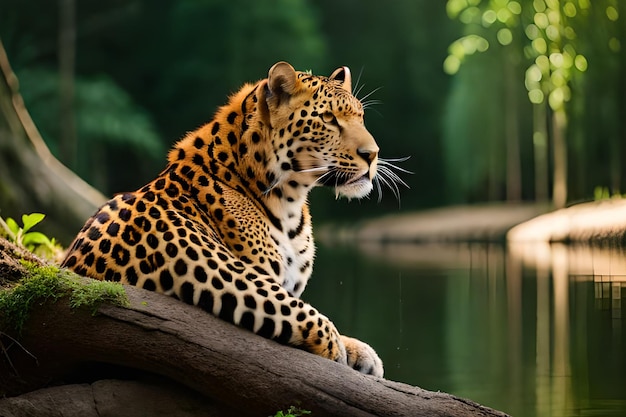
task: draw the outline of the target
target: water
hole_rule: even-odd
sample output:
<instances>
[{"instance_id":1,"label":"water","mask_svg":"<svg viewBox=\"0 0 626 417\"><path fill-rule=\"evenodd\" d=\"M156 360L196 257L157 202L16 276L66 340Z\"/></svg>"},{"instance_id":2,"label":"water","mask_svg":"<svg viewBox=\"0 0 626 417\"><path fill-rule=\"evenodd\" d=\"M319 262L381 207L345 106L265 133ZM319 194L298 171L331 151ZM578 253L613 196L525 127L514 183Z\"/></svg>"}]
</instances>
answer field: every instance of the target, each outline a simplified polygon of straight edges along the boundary
<instances>
[{"instance_id":1,"label":"water","mask_svg":"<svg viewBox=\"0 0 626 417\"><path fill-rule=\"evenodd\" d=\"M538 245L503 247L498 245L467 244L444 246L392 245L354 248L320 246L313 278L303 296L330 317L343 333L360 338L376 348L384 362L386 377L435 391L440 390L473 400L516 416L626 416L626 301L626 255L622 250L612 247L597 248Z\"/></svg>"}]
</instances>

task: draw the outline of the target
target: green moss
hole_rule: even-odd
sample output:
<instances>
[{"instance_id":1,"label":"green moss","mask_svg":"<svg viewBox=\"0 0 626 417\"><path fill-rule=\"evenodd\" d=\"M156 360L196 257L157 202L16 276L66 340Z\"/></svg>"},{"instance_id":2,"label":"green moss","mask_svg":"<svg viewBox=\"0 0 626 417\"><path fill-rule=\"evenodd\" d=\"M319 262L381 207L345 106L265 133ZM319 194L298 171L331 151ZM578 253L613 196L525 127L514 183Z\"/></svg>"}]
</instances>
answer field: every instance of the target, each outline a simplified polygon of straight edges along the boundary
<instances>
[{"instance_id":1,"label":"green moss","mask_svg":"<svg viewBox=\"0 0 626 417\"><path fill-rule=\"evenodd\" d=\"M99 306L104 302L109 302L118 305L125 306L129 305L124 288L121 284L108 281L101 281L93 280L86 284L82 283L74 287L70 299L70 307L75 308L84 307L92 309L92 314L96 313Z\"/></svg>"},{"instance_id":2,"label":"green moss","mask_svg":"<svg viewBox=\"0 0 626 417\"><path fill-rule=\"evenodd\" d=\"M69 296L70 308L90 308L94 315L102 303L107 302L122 306L129 305L123 286L118 283L99 281L93 281L87 282L77 275L67 270L52 266L42 266L26 262L22 262L29 273L13 287L9 289L0 290L0 329L11 328L19 333L28 317L33 306L37 304L41 305L49 300L55 301L61 297Z\"/></svg>"}]
</instances>

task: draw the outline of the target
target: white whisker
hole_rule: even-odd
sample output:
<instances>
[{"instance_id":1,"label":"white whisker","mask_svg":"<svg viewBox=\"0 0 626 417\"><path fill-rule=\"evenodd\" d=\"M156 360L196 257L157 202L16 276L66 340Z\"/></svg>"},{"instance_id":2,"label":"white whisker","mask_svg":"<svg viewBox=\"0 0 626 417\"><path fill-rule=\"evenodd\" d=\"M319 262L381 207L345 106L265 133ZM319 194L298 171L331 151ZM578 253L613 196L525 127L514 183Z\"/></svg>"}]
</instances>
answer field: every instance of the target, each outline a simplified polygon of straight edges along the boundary
<instances>
[{"instance_id":1,"label":"white whisker","mask_svg":"<svg viewBox=\"0 0 626 417\"><path fill-rule=\"evenodd\" d=\"M354 84L353 89L353 95L356 97L358 97L358 95L363 87L364 87L364 84L360 86L359 85L364 69L365 68L361 67L357 78Z\"/></svg>"},{"instance_id":2,"label":"white whisker","mask_svg":"<svg viewBox=\"0 0 626 417\"><path fill-rule=\"evenodd\" d=\"M374 180L378 194L378 201L382 201L383 186L391 190L392 193L400 205L401 200L400 195L400 185L409 188L408 184L399 176L397 172L412 174L412 172L396 165L391 162L403 162L409 159L409 157L404 158L386 159L378 158L377 174L374 179Z\"/></svg>"},{"instance_id":3,"label":"white whisker","mask_svg":"<svg viewBox=\"0 0 626 417\"><path fill-rule=\"evenodd\" d=\"M382 171L378 174L380 174L380 179L381 183L382 183L390 189L398 201L400 200L399 189L396 182L391 178L389 177L389 173L385 171Z\"/></svg>"},{"instance_id":4,"label":"white whisker","mask_svg":"<svg viewBox=\"0 0 626 417\"><path fill-rule=\"evenodd\" d=\"M394 172L389 168L384 166L380 167L380 173L384 175L387 179L391 180L394 183L402 185L408 188L409 188L407 184Z\"/></svg>"},{"instance_id":5,"label":"white whisker","mask_svg":"<svg viewBox=\"0 0 626 417\"><path fill-rule=\"evenodd\" d=\"M268 195L272 190L273 189L280 183L279 179L277 179L271 184L270 184L268 188L264 191L263 190L263 195Z\"/></svg>"},{"instance_id":6,"label":"white whisker","mask_svg":"<svg viewBox=\"0 0 626 417\"><path fill-rule=\"evenodd\" d=\"M404 162L410 159L411 157L409 156L405 156L407 157L393 158L379 158L379 160L386 163L393 162Z\"/></svg>"},{"instance_id":7,"label":"white whisker","mask_svg":"<svg viewBox=\"0 0 626 417\"><path fill-rule=\"evenodd\" d=\"M410 155L409 157L398 158L392 159L387 159L379 158L378 160L378 164L384 166L389 167L398 171L409 174L415 174L411 171L407 170L392 163L393 162L404 162L410 159Z\"/></svg>"},{"instance_id":8,"label":"white whisker","mask_svg":"<svg viewBox=\"0 0 626 417\"><path fill-rule=\"evenodd\" d=\"M314 185L321 183L325 178L326 177L331 176L334 172L334 170L332 168L328 170L323 174L316 179L313 184Z\"/></svg>"},{"instance_id":9,"label":"white whisker","mask_svg":"<svg viewBox=\"0 0 626 417\"><path fill-rule=\"evenodd\" d=\"M380 203L382 200L382 193L381 182L377 175L376 177L375 175L373 182L376 187L377 192L378 196L377 202Z\"/></svg>"},{"instance_id":10,"label":"white whisker","mask_svg":"<svg viewBox=\"0 0 626 417\"><path fill-rule=\"evenodd\" d=\"M357 88L356 89L353 93L354 96L357 97L358 97L358 93L359 95L361 91L365 86L365 84L362 85Z\"/></svg>"},{"instance_id":11,"label":"white whisker","mask_svg":"<svg viewBox=\"0 0 626 417\"><path fill-rule=\"evenodd\" d=\"M363 97L359 99L362 102L366 101L368 97L369 97L373 94L380 90L383 87L378 87L376 88L367 94Z\"/></svg>"},{"instance_id":12,"label":"white whisker","mask_svg":"<svg viewBox=\"0 0 626 417\"><path fill-rule=\"evenodd\" d=\"M363 110L371 108L373 106L377 105L382 104L382 101L380 100L369 100L362 102Z\"/></svg>"},{"instance_id":13,"label":"white whisker","mask_svg":"<svg viewBox=\"0 0 626 417\"><path fill-rule=\"evenodd\" d=\"M322 166L321 166L319 167L314 167L297 171L297 172L302 173L319 172L326 171L330 168Z\"/></svg>"}]
</instances>

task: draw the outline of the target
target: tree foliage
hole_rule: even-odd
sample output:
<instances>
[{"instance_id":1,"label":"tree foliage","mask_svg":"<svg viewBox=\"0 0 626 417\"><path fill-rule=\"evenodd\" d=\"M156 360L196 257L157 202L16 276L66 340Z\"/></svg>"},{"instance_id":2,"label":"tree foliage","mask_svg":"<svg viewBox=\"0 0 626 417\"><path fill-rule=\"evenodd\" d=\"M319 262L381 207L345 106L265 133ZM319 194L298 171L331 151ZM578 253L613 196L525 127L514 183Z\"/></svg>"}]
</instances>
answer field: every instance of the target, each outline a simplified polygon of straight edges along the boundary
<instances>
[{"instance_id":1,"label":"tree foliage","mask_svg":"<svg viewBox=\"0 0 626 417\"><path fill-rule=\"evenodd\" d=\"M349 65L360 84L360 96L382 103L367 112L368 126L381 145L384 157L412 157L404 166L417 174L405 178L418 193L402 193L402 207L429 206L442 204L441 127L438 119L449 81L439 66L452 35L451 25L440 6L432 2L408 0L390 3L381 17L380 3L374 1L356 2L265 0L250 3L210 0L162 1L157 9L148 0L118 1L80 4L77 10L76 102L79 125L79 160L88 162L89 146L101 144L91 155L103 158L86 164L92 172L81 172L108 194L138 187L162 168L166 156L156 157L154 142L146 139L155 128L165 149L186 132L207 121L218 106L244 82L263 78L272 63L286 59L300 69L327 75L339 65ZM0 15L0 32L19 78L57 66L56 44L50 41L59 33L55 18L35 23L29 16L32 7L15 0L0 0L0 8L12 12ZM112 116L123 112L128 136L135 136L120 149L119 135L93 135L98 128L94 122L90 131L80 127L80 111L95 115L89 120L107 123L98 109L88 110L79 100L84 84L108 79L110 89L127 92L131 106L121 107L117 100L109 100L107 112ZM51 94L48 101L30 98L33 114L54 149L59 131L55 106L46 106L58 98ZM330 193L318 192L313 197L315 215L339 215ZM353 218L377 207L374 199L357 207L345 205L345 215ZM400 205L388 192L378 210L396 209ZM57 16L56 4L35 0L46 15ZM21 83L25 91L32 85ZM28 98L36 94L24 91ZM437 30L441 36L431 36Z\"/></svg>"},{"instance_id":2,"label":"tree foliage","mask_svg":"<svg viewBox=\"0 0 626 417\"><path fill-rule=\"evenodd\" d=\"M587 118L588 101L598 99L597 88L607 84L612 85L612 92L606 96L604 119L610 127L619 123L619 109L623 109L623 79L617 71L623 70L623 59L618 53L624 40L624 20L620 18L620 4L615 0L523 0L448 0L447 13L451 18L459 20L465 26L465 35L450 45L444 68L451 75L460 71L456 85L465 95L451 94L446 139L449 166L473 163L467 159L455 157L458 144L464 142L475 144L478 139L482 150L499 149L503 143L509 145L519 134L524 140L511 146L520 148L521 157L532 145L532 157L526 157L528 171L526 177L534 178L534 197L539 200L548 198L548 184L552 184L552 197L555 206L563 206L568 198L568 189L572 191L574 199L589 198L595 186L609 183L616 193L622 184L622 161L624 153L619 146L626 132L613 128L612 135L599 135L597 118ZM465 177L456 194L468 197L483 188L483 181L505 183L502 170L487 163L474 164L473 175ZM533 129L524 128L522 124L507 130L493 120L493 112L504 115L502 125L510 127L511 119L506 117L509 101L503 98L508 92L506 86L513 84L517 89L522 82L527 92L526 100L520 101L520 114ZM590 144L607 146L613 151L609 160L610 173L591 173L586 169L592 165L607 162L589 156L586 150ZM470 99L491 93L489 110L481 112L470 110L474 116L467 117L467 105ZM497 61L508 62L516 76L509 78L506 71L490 71L491 78L481 76L487 68L497 66ZM599 77L587 70L592 67L604 73L605 77ZM576 168L570 176L567 168L573 161ZM491 160L493 152L489 152L479 160ZM487 124L496 129L474 129ZM464 117L460 125L454 125L454 121ZM494 111L504 103L502 112ZM582 168L589 175L579 175ZM483 56L473 56L477 52L484 52ZM485 87L495 91L485 92Z\"/></svg>"},{"instance_id":3,"label":"tree foliage","mask_svg":"<svg viewBox=\"0 0 626 417\"><path fill-rule=\"evenodd\" d=\"M381 157L412 157L401 165L416 174L403 177L412 189L402 193L400 208L409 209L459 202L492 200L547 199L553 192L556 157L554 128L560 119L568 123L562 130L570 200L591 197L596 186L608 186L615 192L623 188L626 121L618 115L626 109L622 45L626 40L622 4L616 0L452 0L443 3L424 0L399 0L381 5L379 1L241 0L163 0L157 8L147 0L78 3L76 11L76 55L75 104L79 160L77 171L107 194L137 188L163 169L166 149L183 134L209 120L215 110L241 83L263 78L274 61L287 60L299 69L325 74L342 65L351 66L359 97L379 103L367 110L366 123L381 146ZM60 141L58 79L59 3L42 0L0 0L0 32L35 120L55 152ZM316 192L312 197L314 215L357 218L368 213L395 211L399 205L390 192L378 206L375 201L335 205L332 193ZM32 19L34 9L49 19Z\"/></svg>"},{"instance_id":4,"label":"tree foliage","mask_svg":"<svg viewBox=\"0 0 626 417\"><path fill-rule=\"evenodd\" d=\"M103 173L108 172L104 153L119 152L133 153L144 157L149 161L162 161L166 148L160 139L151 116L146 110L135 104L129 94L106 75L90 78L81 77L75 80L75 119L78 136L83 139L78 150L81 156L77 164L73 167L79 175L98 188L106 190L110 186ZM29 68L21 71L19 75L26 106L36 117L43 136L48 139L47 144L55 154L59 154L61 132L59 124L60 112L58 95L59 87L59 77L56 71L45 68Z\"/></svg>"}]
</instances>

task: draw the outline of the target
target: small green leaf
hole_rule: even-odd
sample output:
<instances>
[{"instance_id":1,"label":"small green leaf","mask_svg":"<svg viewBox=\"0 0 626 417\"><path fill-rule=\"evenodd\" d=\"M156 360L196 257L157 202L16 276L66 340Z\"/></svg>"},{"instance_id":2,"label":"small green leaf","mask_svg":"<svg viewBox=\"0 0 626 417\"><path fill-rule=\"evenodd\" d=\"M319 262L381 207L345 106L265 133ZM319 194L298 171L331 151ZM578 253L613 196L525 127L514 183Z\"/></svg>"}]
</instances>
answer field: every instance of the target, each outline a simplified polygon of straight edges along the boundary
<instances>
[{"instance_id":1,"label":"small green leaf","mask_svg":"<svg viewBox=\"0 0 626 417\"><path fill-rule=\"evenodd\" d=\"M34 226L42 221L45 217L45 215L41 213L33 213L26 215L22 215L23 228L24 232L25 233Z\"/></svg>"},{"instance_id":2,"label":"small green leaf","mask_svg":"<svg viewBox=\"0 0 626 417\"><path fill-rule=\"evenodd\" d=\"M14 235L17 235L20 229L19 225L17 223L13 218L9 217L6 219L6 223L9 228Z\"/></svg>"},{"instance_id":3,"label":"small green leaf","mask_svg":"<svg viewBox=\"0 0 626 417\"><path fill-rule=\"evenodd\" d=\"M22 241L25 246L34 245L43 245L52 246L52 244L48 237L44 234L40 232L30 232L23 235Z\"/></svg>"}]
</instances>

